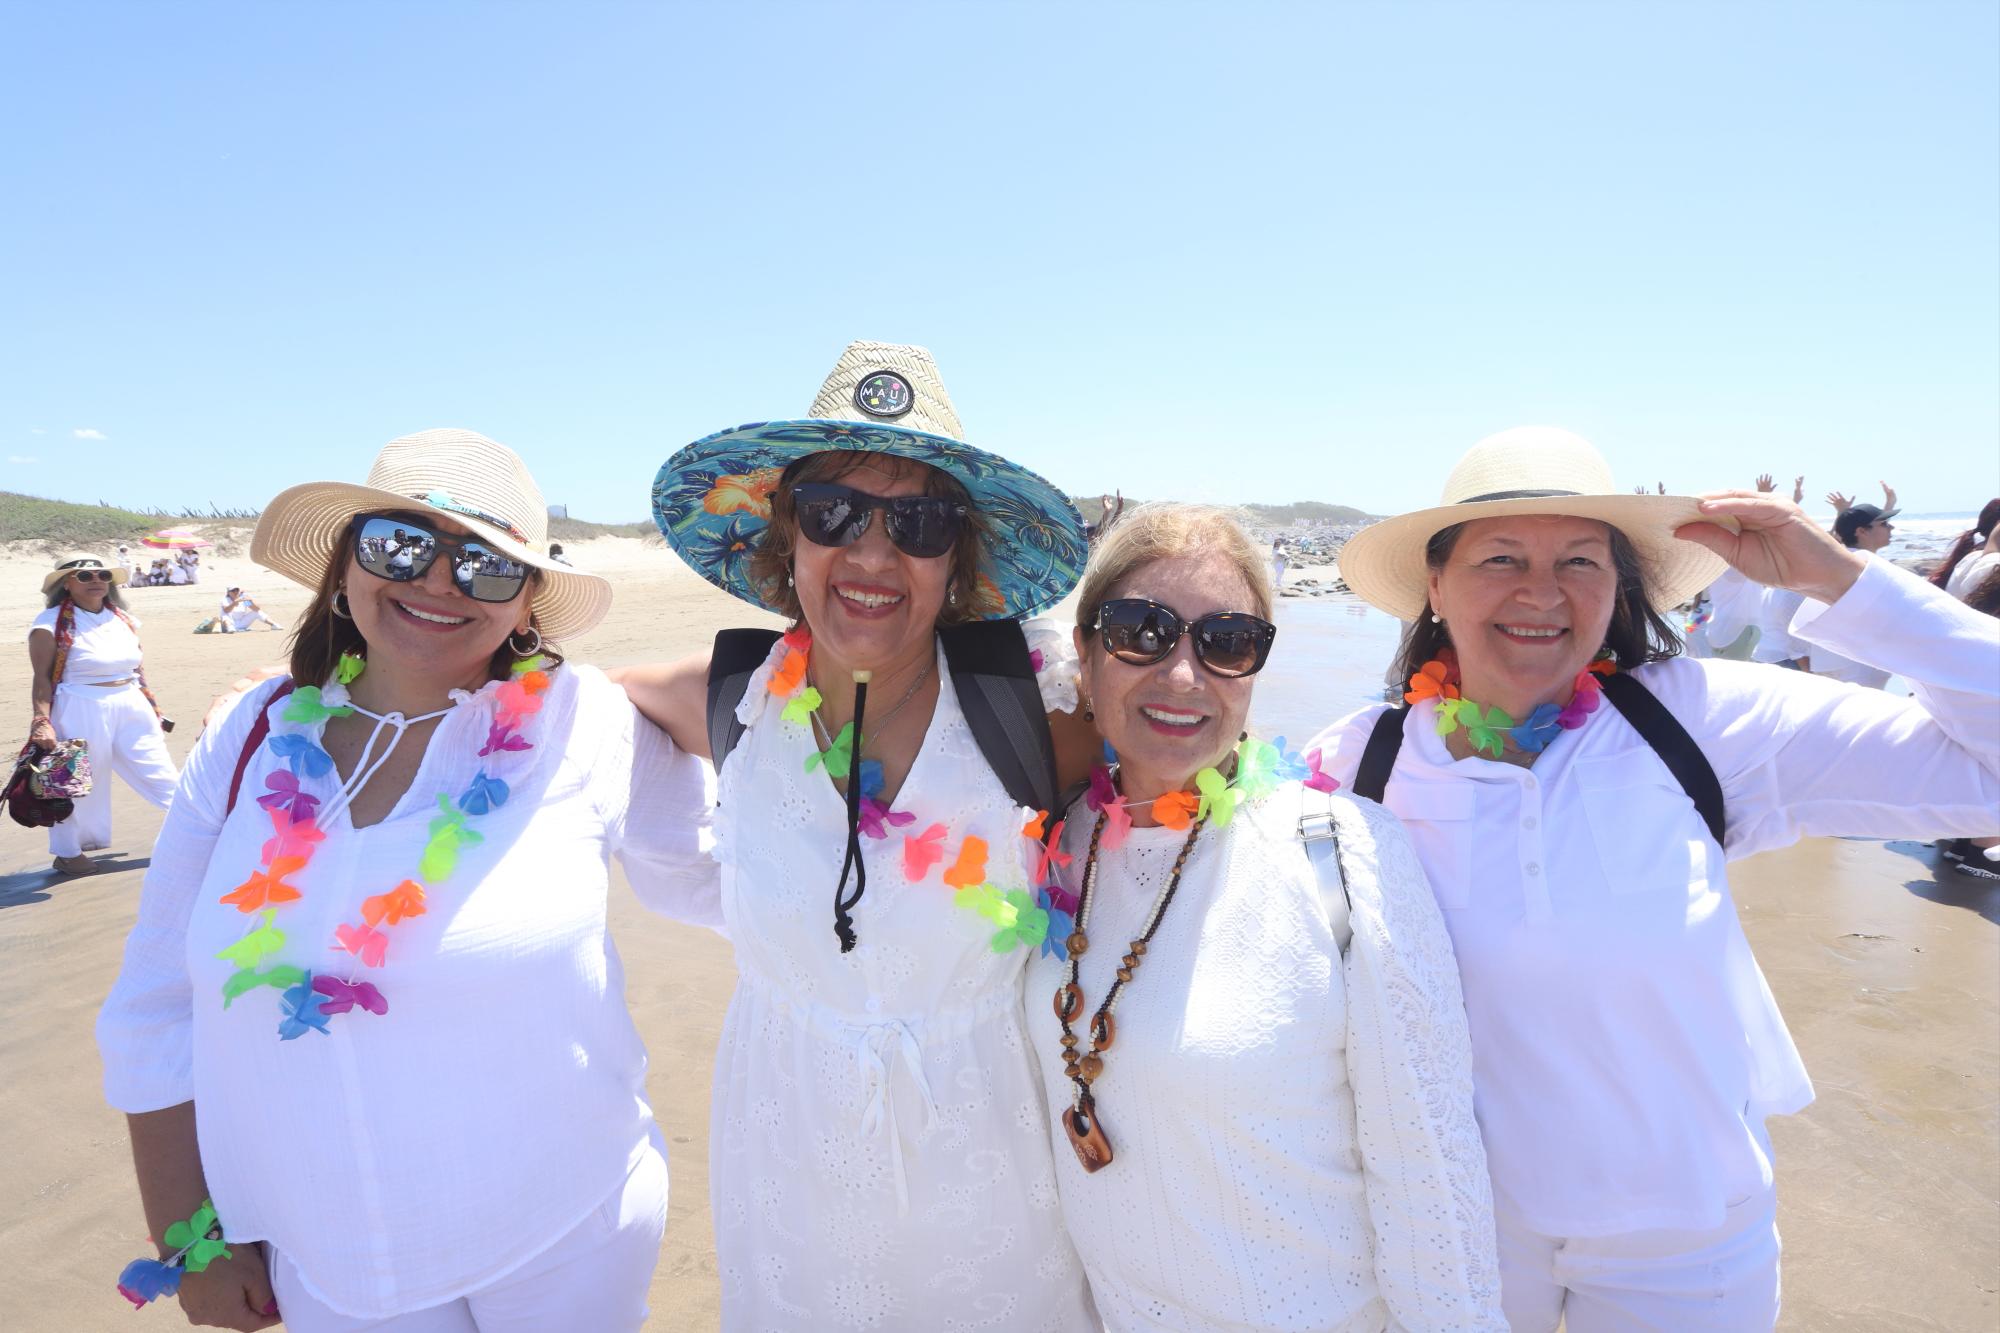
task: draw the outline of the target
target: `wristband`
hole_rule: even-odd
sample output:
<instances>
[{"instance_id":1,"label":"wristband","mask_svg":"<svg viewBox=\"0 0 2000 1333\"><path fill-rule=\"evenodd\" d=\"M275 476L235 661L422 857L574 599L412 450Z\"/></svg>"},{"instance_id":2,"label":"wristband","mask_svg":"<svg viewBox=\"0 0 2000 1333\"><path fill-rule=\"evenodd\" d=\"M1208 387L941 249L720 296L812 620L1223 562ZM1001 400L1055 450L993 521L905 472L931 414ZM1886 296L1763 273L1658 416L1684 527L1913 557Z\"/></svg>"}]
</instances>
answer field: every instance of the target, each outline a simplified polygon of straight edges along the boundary
<instances>
[{"instance_id":1,"label":"wristband","mask_svg":"<svg viewBox=\"0 0 2000 1333\"><path fill-rule=\"evenodd\" d=\"M135 1259L124 1268L118 1280L118 1290L136 1309L157 1298L178 1292L184 1272L202 1273L216 1258L233 1258L223 1238L223 1229L211 1202L207 1199L188 1220L175 1222L167 1228L163 1239L165 1245L176 1251L165 1261L149 1258Z\"/></svg>"}]
</instances>

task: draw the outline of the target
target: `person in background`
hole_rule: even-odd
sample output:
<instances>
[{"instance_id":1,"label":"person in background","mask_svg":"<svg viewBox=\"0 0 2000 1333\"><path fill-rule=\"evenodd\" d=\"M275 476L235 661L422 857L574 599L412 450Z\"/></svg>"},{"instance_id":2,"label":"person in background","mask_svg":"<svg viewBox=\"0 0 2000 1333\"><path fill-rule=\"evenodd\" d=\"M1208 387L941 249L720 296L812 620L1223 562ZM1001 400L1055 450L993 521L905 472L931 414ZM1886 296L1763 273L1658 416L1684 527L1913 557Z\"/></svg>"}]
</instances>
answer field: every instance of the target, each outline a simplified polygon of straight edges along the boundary
<instances>
[{"instance_id":1,"label":"person in background","mask_svg":"<svg viewBox=\"0 0 2000 1333\"><path fill-rule=\"evenodd\" d=\"M1892 540L1894 528L1889 519L1895 511L1885 513L1872 504L1849 505L1836 518L1833 531L1844 547L1873 557ZM1846 657L1823 647L1813 652L1810 659L1812 673L1869 688L1886 689L1890 673Z\"/></svg>"},{"instance_id":2,"label":"person in background","mask_svg":"<svg viewBox=\"0 0 2000 1333\"><path fill-rule=\"evenodd\" d=\"M1401 651L1409 709L1367 708L1317 738L1329 774L1403 818L1452 933L1470 1024L1478 1116L1493 1177L1504 1303L1514 1331L1768 1330L1779 1315L1779 1251L1767 1116L1797 1113L1814 1097L1802 1062L1743 932L1729 884L1729 862L1809 836L1926 837L2000 832L2000 626L1886 560L1863 558L1776 495L1735 492L1704 497L1619 495L1601 454L1568 431L1525 427L1482 440L1450 472L1440 505L1366 527L1342 552L1342 574L1359 597L1411 624ZM1747 577L1812 599L1793 626L1802 637L1909 679L1914 698L1725 662L1686 660L1660 612L1713 581L1725 560Z\"/></svg>"},{"instance_id":3,"label":"person in background","mask_svg":"<svg viewBox=\"0 0 2000 1333\"><path fill-rule=\"evenodd\" d=\"M225 592L220 605L220 625L224 633L247 632L260 622L280 631L285 627L268 617L254 600L247 596L240 587L231 585Z\"/></svg>"},{"instance_id":4,"label":"person in background","mask_svg":"<svg viewBox=\"0 0 2000 1333\"><path fill-rule=\"evenodd\" d=\"M567 566L572 565L564 553L561 543L551 542L549 548L550 559Z\"/></svg>"},{"instance_id":5,"label":"person in background","mask_svg":"<svg viewBox=\"0 0 2000 1333\"><path fill-rule=\"evenodd\" d=\"M50 827L48 835L54 870L66 875L89 874L96 865L86 853L109 846L111 834L111 777L114 772L151 804L167 807L179 775L165 748L163 721L144 679L138 621L128 613L117 590L126 573L86 554L66 556L42 581L47 608L33 620L27 637L32 674L30 743L44 752L69 739L84 741L94 777L91 793L77 800L72 816Z\"/></svg>"},{"instance_id":6,"label":"person in background","mask_svg":"<svg viewBox=\"0 0 2000 1333\"><path fill-rule=\"evenodd\" d=\"M1282 538L1273 538L1271 551L1272 571L1272 587L1275 592L1282 592L1284 587L1284 578L1288 562L1288 558L1283 546Z\"/></svg>"},{"instance_id":7,"label":"person in background","mask_svg":"<svg viewBox=\"0 0 2000 1333\"><path fill-rule=\"evenodd\" d=\"M1974 526L1959 534L1929 577L1930 582L1966 602L1992 571L2000 570L2000 497L1988 501L1982 508Z\"/></svg>"}]
</instances>

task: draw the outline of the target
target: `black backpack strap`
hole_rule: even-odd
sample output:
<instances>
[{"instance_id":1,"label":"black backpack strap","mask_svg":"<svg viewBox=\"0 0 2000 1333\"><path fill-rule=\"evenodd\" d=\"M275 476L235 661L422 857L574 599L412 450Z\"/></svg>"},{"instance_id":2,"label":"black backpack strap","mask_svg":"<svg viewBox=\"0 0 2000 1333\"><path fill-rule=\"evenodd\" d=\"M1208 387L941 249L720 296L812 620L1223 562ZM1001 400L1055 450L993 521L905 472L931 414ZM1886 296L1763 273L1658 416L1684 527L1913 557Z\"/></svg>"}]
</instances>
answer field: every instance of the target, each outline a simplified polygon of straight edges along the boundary
<instances>
[{"instance_id":1,"label":"black backpack strap","mask_svg":"<svg viewBox=\"0 0 2000 1333\"><path fill-rule=\"evenodd\" d=\"M1404 723L1409 710L1407 705L1386 710L1376 719L1364 750L1351 791L1356 796L1382 803L1387 783L1404 739Z\"/></svg>"},{"instance_id":2,"label":"black backpack strap","mask_svg":"<svg viewBox=\"0 0 2000 1333\"><path fill-rule=\"evenodd\" d=\"M774 630L738 628L719 631L714 640L707 684L707 727L713 767L717 772L746 729L735 715L752 675L768 658L780 633Z\"/></svg>"},{"instance_id":3,"label":"black backpack strap","mask_svg":"<svg viewBox=\"0 0 2000 1333\"><path fill-rule=\"evenodd\" d=\"M1696 808L1718 846L1723 846L1726 823L1722 788L1709 762L1688 732L1666 706L1634 676L1620 672L1603 680L1603 691L1608 700L1659 756Z\"/></svg>"},{"instance_id":4,"label":"black backpack strap","mask_svg":"<svg viewBox=\"0 0 2000 1333\"><path fill-rule=\"evenodd\" d=\"M980 750L1014 802L1033 810L1055 811L1058 795L1053 741L1025 636L1019 623L1010 619L966 623L940 629L939 635L961 709Z\"/></svg>"}]
</instances>

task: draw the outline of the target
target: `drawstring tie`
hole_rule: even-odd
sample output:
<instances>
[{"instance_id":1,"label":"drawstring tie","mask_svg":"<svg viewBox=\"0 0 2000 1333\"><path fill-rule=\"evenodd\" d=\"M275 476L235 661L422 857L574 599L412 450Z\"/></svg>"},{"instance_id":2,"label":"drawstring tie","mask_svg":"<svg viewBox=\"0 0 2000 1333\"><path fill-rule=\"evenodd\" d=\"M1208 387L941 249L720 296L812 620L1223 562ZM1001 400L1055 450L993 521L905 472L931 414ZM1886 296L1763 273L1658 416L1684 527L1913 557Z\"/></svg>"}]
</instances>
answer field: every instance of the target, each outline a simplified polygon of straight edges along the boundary
<instances>
[{"instance_id":1,"label":"drawstring tie","mask_svg":"<svg viewBox=\"0 0 2000 1333\"><path fill-rule=\"evenodd\" d=\"M453 710L449 707L415 717L406 717L396 710L381 715L355 704L350 698L345 705L356 713L374 720L375 725L363 747L353 774L326 803L320 819L323 824L336 813L345 809L390 758L409 727L444 716ZM382 752L371 761L369 755L385 726L393 732Z\"/></svg>"},{"instance_id":2,"label":"drawstring tie","mask_svg":"<svg viewBox=\"0 0 2000 1333\"><path fill-rule=\"evenodd\" d=\"M864 894L866 882L866 868L860 840L860 815L863 732L866 698L872 672L854 671L855 691L851 749L852 763L845 795L848 825L846 851L834 901L835 930L843 954L854 950L856 939L851 912ZM855 880L852 895L846 892L850 870Z\"/></svg>"},{"instance_id":3,"label":"drawstring tie","mask_svg":"<svg viewBox=\"0 0 2000 1333\"><path fill-rule=\"evenodd\" d=\"M935 1130L938 1120L937 1105L923 1069L923 1051L913 1031L903 1021L891 1020L863 1028L856 1059L869 1086L869 1097L859 1126L864 1136L873 1137L886 1129L889 1153L897 1196L899 1218L908 1216L909 1206L907 1179L891 1081L890 1059L899 1055L914 1083L924 1107L926 1136Z\"/></svg>"}]
</instances>

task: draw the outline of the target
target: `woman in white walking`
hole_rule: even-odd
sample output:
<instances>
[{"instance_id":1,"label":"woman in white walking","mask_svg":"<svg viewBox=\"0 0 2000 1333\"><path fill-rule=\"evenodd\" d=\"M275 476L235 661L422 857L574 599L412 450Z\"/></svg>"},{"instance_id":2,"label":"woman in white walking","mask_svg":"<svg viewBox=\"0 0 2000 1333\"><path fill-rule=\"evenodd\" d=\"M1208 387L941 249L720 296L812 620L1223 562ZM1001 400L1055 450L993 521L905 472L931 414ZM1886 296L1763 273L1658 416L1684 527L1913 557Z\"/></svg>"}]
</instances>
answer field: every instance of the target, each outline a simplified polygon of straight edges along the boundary
<instances>
[{"instance_id":1,"label":"woman in white walking","mask_svg":"<svg viewBox=\"0 0 2000 1333\"><path fill-rule=\"evenodd\" d=\"M62 740L84 740L94 779L91 792L77 801L71 817L49 828L49 847L58 873L87 874L95 867L87 853L111 845L111 778L114 772L150 803L165 808L179 775L166 750L162 718L144 678L138 621L127 612L116 587L125 581L125 571L90 555L68 555L42 580L47 605L29 627L28 646L33 677L30 741L45 752Z\"/></svg>"}]
</instances>

